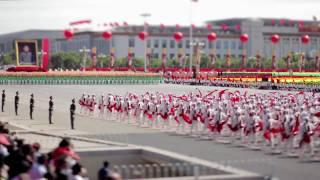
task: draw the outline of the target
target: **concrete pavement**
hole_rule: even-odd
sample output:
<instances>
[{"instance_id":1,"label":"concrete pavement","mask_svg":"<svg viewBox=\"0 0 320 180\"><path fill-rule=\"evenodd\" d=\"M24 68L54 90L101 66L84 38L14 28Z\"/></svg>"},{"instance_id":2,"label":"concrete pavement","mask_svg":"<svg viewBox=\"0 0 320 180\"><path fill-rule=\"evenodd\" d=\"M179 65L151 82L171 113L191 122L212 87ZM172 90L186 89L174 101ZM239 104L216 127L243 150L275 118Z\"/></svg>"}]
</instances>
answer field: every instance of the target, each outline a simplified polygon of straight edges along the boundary
<instances>
[{"instance_id":1,"label":"concrete pavement","mask_svg":"<svg viewBox=\"0 0 320 180\"><path fill-rule=\"evenodd\" d=\"M228 145L219 144L209 141L203 141L189 137L177 136L155 130L142 128L138 128L126 124L82 116L76 116L76 131L69 130L69 106L72 98L79 98L83 92L97 95L111 93L124 94L128 91L140 94L146 91L155 92L168 92L180 94L189 92L196 87L175 85L153 85L145 86L113 85L111 86L0 86L0 89L6 89L7 93L7 113L0 113L1 117L5 117L10 122L23 125L32 129L48 132L70 135L87 137L105 140L113 140L128 143L155 147L211 161L218 161L245 169L261 173L273 173L281 179L287 180L315 180L320 179L320 174L318 171L320 164L314 163L299 163L297 159L287 159L276 156L267 155L263 152L257 152L242 148L235 148ZM54 120L55 125L48 125L47 117L48 115L48 98L51 94L54 98L55 103ZM18 117L13 116L13 98L16 90L21 91L21 111ZM29 98L31 93L35 93L35 120L29 120L28 113L28 106ZM213 87L199 87L201 91L205 92L217 88ZM246 90L250 93L260 92L267 93L270 91ZM227 88L218 88L222 90ZM246 89L240 89L242 92Z\"/></svg>"}]
</instances>

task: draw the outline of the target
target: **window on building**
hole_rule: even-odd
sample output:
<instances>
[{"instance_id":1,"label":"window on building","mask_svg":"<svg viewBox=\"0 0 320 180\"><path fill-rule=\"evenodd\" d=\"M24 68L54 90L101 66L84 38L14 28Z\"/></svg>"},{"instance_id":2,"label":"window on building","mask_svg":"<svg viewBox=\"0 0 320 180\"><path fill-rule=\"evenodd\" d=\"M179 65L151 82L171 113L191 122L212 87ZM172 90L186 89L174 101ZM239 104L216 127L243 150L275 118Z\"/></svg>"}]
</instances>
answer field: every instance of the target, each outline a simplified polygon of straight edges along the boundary
<instances>
[{"instance_id":1,"label":"window on building","mask_svg":"<svg viewBox=\"0 0 320 180\"><path fill-rule=\"evenodd\" d=\"M241 50L243 49L243 43L239 43L238 45L238 49Z\"/></svg>"},{"instance_id":2,"label":"window on building","mask_svg":"<svg viewBox=\"0 0 320 180\"><path fill-rule=\"evenodd\" d=\"M224 49L229 49L229 41L224 41L223 45L224 43Z\"/></svg>"},{"instance_id":3,"label":"window on building","mask_svg":"<svg viewBox=\"0 0 320 180\"><path fill-rule=\"evenodd\" d=\"M135 39L133 38L129 38L129 42L127 43L129 43L129 47L135 47Z\"/></svg>"},{"instance_id":4,"label":"window on building","mask_svg":"<svg viewBox=\"0 0 320 180\"><path fill-rule=\"evenodd\" d=\"M236 49L236 43L237 42L233 41L231 43L231 49L234 50Z\"/></svg>"},{"instance_id":5,"label":"window on building","mask_svg":"<svg viewBox=\"0 0 320 180\"><path fill-rule=\"evenodd\" d=\"M206 49L207 45L207 41L204 41L203 44L202 48L205 49Z\"/></svg>"},{"instance_id":6,"label":"window on building","mask_svg":"<svg viewBox=\"0 0 320 180\"><path fill-rule=\"evenodd\" d=\"M159 40L154 40L154 48L159 48Z\"/></svg>"},{"instance_id":7,"label":"window on building","mask_svg":"<svg viewBox=\"0 0 320 180\"><path fill-rule=\"evenodd\" d=\"M170 40L170 48L175 48L175 41L174 40Z\"/></svg>"},{"instance_id":8,"label":"window on building","mask_svg":"<svg viewBox=\"0 0 320 180\"><path fill-rule=\"evenodd\" d=\"M213 42L209 42L208 47L209 45L209 49L212 49L213 47Z\"/></svg>"},{"instance_id":9,"label":"window on building","mask_svg":"<svg viewBox=\"0 0 320 180\"><path fill-rule=\"evenodd\" d=\"M175 58L175 54L172 53L169 55L170 59L174 59Z\"/></svg>"},{"instance_id":10,"label":"window on building","mask_svg":"<svg viewBox=\"0 0 320 180\"><path fill-rule=\"evenodd\" d=\"M151 46L151 40L149 40L151 39L147 40L147 47L150 48Z\"/></svg>"},{"instance_id":11,"label":"window on building","mask_svg":"<svg viewBox=\"0 0 320 180\"><path fill-rule=\"evenodd\" d=\"M284 44L288 45L289 43L289 39L288 38L284 38L283 41Z\"/></svg>"},{"instance_id":12,"label":"window on building","mask_svg":"<svg viewBox=\"0 0 320 180\"><path fill-rule=\"evenodd\" d=\"M221 49L221 41L219 39L216 44L216 49Z\"/></svg>"},{"instance_id":13,"label":"window on building","mask_svg":"<svg viewBox=\"0 0 320 180\"><path fill-rule=\"evenodd\" d=\"M159 54L158 53L154 53L152 56L153 58L158 59L159 59Z\"/></svg>"},{"instance_id":14,"label":"window on building","mask_svg":"<svg viewBox=\"0 0 320 180\"><path fill-rule=\"evenodd\" d=\"M162 48L167 48L167 41L166 40L162 40L161 44L162 42Z\"/></svg>"},{"instance_id":15,"label":"window on building","mask_svg":"<svg viewBox=\"0 0 320 180\"><path fill-rule=\"evenodd\" d=\"M178 44L178 48L183 48L183 41L180 41Z\"/></svg>"},{"instance_id":16,"label":"window on building","mask_svg":"<svg viewBox=\"0 0 320 180\"><path fill-rule=\"evenodd\" d=\"M186 40L185 44L186 42L186 48L189 49L190 47L190 40Z\"/></svg>"},{"instance_id":17,"label":"window on building","mask_svg":"<svg viewBox=\"0 0 320 180\"><path fill-rule=\"evenodd\" d=\"M222 55L218 54L216 55L219 60L221 57L221 56Z\"/></svg>"}]
</instances>

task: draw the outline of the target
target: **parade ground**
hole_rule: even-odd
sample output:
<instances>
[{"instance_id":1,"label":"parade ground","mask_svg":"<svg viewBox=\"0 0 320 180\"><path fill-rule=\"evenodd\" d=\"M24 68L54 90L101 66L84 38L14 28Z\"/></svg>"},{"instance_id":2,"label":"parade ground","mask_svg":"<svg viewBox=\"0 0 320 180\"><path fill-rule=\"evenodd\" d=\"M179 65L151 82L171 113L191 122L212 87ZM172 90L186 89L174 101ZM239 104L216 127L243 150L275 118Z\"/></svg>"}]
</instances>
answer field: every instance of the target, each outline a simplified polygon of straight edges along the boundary
<instances>
[{"instance_id":1,"label":"parade ground","mask_svg":"<svg viewBox=\"0 0 320 180\"><path fill-rule=\"evenodd\" d=\"M131 144L154 147L210 161L221 163L225 165L238 167L247 170L263 174L272 174L279 179L284 180L313 180L320 179L319 167L320 163L303 163L296 159L285 158L280 156L267 154L262 151L255 151L244 148L234 147L232 145L220 144L215 142L184 136L179 136L153 129L145 128L140 128L123 123L81 115L79 115L79 105L77 104L77 113L75 123L75 130L70 130L70 120L69 107L73 98L77 101L83 93L90 94L94 94L98 97L102 94L106 94L110 93L115 94L124 95L128 92L132 93L141 94L148 92L156 92L180 94L184 94L195 90L196 86L170 85L161 84L159 85L111 85L107 86L83 85L8 85L10 86L1 85L0 90L5 89L7 96L6 100L5 113L1 113L0 120L21 126L21 127L43 132L63 135L85 137L96 139L114 141ZM48 108L49 96L53 96L54 104L53 125L49 125L48 120ZM29 120L29 98L32 93L34 94L35 102L34 120ZM19 116L14 116L14 96L16 91L19 91L20 97ZM213 87L209 87L203 86L198 88L203 92L207 92L216 89L231 89L233 88ZM257 90L251 89L232 89L252 93L269 93L270 91Z\"/></svg>"}]
</instances>

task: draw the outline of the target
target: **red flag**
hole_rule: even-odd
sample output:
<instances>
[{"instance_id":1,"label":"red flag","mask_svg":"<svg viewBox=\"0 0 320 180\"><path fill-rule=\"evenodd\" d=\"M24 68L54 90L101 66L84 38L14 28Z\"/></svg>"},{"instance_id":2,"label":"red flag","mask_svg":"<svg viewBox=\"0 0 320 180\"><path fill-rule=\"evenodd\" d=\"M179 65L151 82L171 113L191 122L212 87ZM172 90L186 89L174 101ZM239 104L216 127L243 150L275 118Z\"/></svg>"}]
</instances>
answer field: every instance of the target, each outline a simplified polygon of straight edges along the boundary
<instances>
[{"instance_id":1,"label":"red flag","mask_svg":"<svg viewBox=\"0 0 320 180\"><path fill-rule=\"evenodd\" d=\"M224 30L228 30L229 29L228 25L224 24L220 25L221 29Z\"/></svg>"},{"instance_id":2,"label":"red flag","mask_svg":"<svg viewBox=\"0 0 320 180\"><path fill-rule=\"evenodd\" d=\"M85 20L82 20L70 22L69 25L72 26L80 25L85 24L91 24L92 21L89 19Z\"/></svg>"},{"instance_id":3,"label":"red flag","mask_svg":"<svg viewBox=\"0 0 320 180\"><path fill-rule=\"evenodd\" d=\"M197 87L196 89L199 93L200 97L202 97L202 93Z\"/></svg>"},{"instance_id":4,"label":"red flag","mask_svg":"<svg viewBox=\"0 0 320 180\"><path fill-rule=\"evenodd\" d=\"M235 26L235 30L240 31L241 29L241 25L239 24Z\"/></svg>"},{"instance_id":5,"label":"red flag","mask_svg":"<svg viewBox=\"0 0 320 180\"><path fill-rule=\"evenodd\" d=\"M219 97L221 100L222 95L229 89L226 89L224 90L219 91L218 95L219 93Z\"/></svg>"},{"instance_id":6,"label":"red flag","mask_svg":"<svg viewBox=\"0 0 320 180\"><path fill-rule=\"evenodd\" d=\"M211 24L207 24L206 28L210 30L212 29L212 25Z\"/></svg>"},{"instance_id":7,"label":"red flag","mask_svg":"<svg viewBox=\"0 0 320 180\"><path fill-rule=\"evenodd\" d=\"M128 26L128 24L125 20L123 23L123 26Z\"/></svg>"},{"instance_id":8,"label":"red flag","mask_svg":"<svg viewBox=\"0 0 320 180\"><path fill-rule=\"evenodd\" d=\"M289 26L294 26L294 21L292 20L289 21Z\"/></svg>"},{"instance_id":9,"label":"red flag","mask_svg":"<svg viewBox=\"0 0 320 180\"><path fill-rule=\"evenodd\" d=\"M180 25L178 24L176 24L176 29L180 29Z\"/></svg>"},{"instance_id":10,"label":"red flag","mask_svg":"<svg viewBox=\"0 0 320 180\"><path fill-rule=\"evenodd\" d=\"M304 22L303 21L299 21L298 23L298 27L303 27L304 26Z\"/></svg>"},{"instance_id":11,"label":"red flag","mask_svg":"<svg viewBox=\"0 0 320 180\"><path fill-rule=\"evenodd\" d=\"M276 20L272 20L271 22L272 26L275 26L276 22Z\"/></svg>"},{"instance_id":12,"label":"red flag","mask_svg":"<svg viewBox=\"0 0 320 180\"><path fill-rule=\"evenodd\" d=\"M195 29L196 27L196 25L195 24L191 24L192 29Z\"/></svg>"},{"instance_id":13,"label":"red flag","mask_svg":"<svg viewBox=\"0 0 320 180\"><path fill-rule=\"evenodd\" d=\"M161 29L165 29L165 25L161 23L160 26Z\"/></svg>"},{"instance_id":14,"label":"red flag","mask_svg":"<svg viewBox=\"0 0 320 180\"><path fill-rule=\"evenodd\" d=\"M296 94L298 95L304 95L304 91L301 91Z\"/></svg>"},{"instance_id":15,"label":"red flag","mask_svg":"<svg viewBox=\"0 0 320 180\"><path fill-rule=\"evenodd\" d=\"M286 20L285 19L281 19L280 22L281 27L282 26L286 24Z\"/></svg>"}]
</instances>

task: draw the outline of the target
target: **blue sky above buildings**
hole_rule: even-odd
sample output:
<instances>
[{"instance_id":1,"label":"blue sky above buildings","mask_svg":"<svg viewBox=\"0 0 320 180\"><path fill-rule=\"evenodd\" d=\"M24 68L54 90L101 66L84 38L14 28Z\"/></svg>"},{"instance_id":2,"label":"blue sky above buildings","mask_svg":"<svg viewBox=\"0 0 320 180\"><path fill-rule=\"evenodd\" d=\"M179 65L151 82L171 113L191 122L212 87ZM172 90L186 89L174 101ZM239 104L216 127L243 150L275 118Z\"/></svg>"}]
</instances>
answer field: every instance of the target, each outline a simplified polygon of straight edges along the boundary
<instances>
[{"instance_id":1,"label":"blue sky above buildings","mask_svg":"<svg viewBox=\"0 0 320 180\"><path fill-rule=\"evenodd\" d=\"M69 22L84 19L92 19L94 24L109 22L118 22L121 24L124 20L130 24L141 24L145 21L139 14L147 12L153 15L147 20L149 24L166 24L173 25L177 24L186 25L190 24L190 12L191 0L0 0L0 34L27 29L62 29L67 28ZM288 18L300 20L312 20L312 16L320 17L320 0L198 0L198 3L192 3L192 21L197 25L201 25L204 21L211 20L229 18L249 17L255 18L259 17L274 18Z\"/></svg>"}]
</instances>

